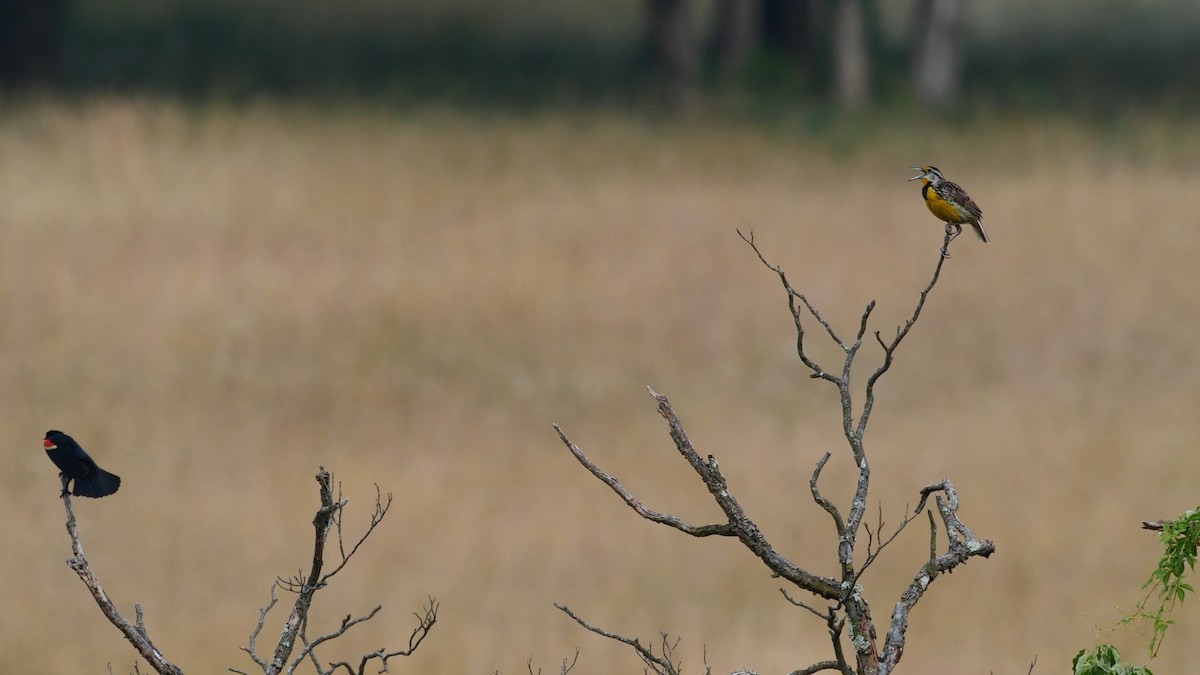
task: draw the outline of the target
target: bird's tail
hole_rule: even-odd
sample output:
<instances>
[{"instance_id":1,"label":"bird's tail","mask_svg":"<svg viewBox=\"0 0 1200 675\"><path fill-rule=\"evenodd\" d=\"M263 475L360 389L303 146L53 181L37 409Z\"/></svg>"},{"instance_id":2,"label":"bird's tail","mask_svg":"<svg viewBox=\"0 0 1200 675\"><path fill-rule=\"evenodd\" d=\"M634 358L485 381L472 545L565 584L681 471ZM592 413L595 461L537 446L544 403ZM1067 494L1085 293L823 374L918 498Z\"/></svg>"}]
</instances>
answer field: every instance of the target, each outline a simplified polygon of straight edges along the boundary
<instances>
[{"instance_id":1,"label":"bird's tail","mask_svg":"<svg viewBox=\"0 0 1200 675\"><path fill-rule=\"evenodd\" d=\"M115 493L119 488L121 481L120 477L97 467L96 472L84 478L74 480L73 495L95 498L103 497Z\"/></svg>"},{"instance_id":2,"label":"bird's tail","mask_svg":"<svg viewBox=\"0 0 1200 675\"><path fill-rule=\"evenodd\" d=\"M978 238L984 243L989 243L989 239L982 226L980 222L974 220L971 224Z\"/></svg>"}]
</instances>

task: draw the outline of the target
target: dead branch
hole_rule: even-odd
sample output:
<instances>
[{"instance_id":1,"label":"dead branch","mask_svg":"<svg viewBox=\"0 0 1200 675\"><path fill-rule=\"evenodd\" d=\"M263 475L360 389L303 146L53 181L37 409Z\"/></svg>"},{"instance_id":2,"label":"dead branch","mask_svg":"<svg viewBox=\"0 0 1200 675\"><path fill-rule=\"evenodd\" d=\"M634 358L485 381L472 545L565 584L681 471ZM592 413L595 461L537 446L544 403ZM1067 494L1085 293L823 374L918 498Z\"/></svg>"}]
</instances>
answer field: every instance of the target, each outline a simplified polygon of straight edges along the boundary
<instances>
[{"instance_id":1,"label":"dead branch","mask_svg":"<svg viewBox=\"0 0 1200 675\"><path fill-rule=\"evenodd\" d=\"M69 495L64 493L62 497L66 512L66 528L70 538L73 557L66 562L78 575L90 592L107 619L117 627L138 652L155 671L164 675L181 675L183 671L178 667L170 663L149 638L140 604L135 603L135 624L131 624L120 613L107 595L85 557Z\"/></svg>"},{"instance_id":2,"label":"dead branch","mask_svg":"<svg viewBox=\"0 0 1200 675\"><path fill-rule=\"evenodd\" d=\"M770 568L774 575L787 579L801 588L827 599L836 599L842 594L837 580L812 574L802 569L775 551L757 526L745 513L730 491L716 459L712 454L703 459L693 446L668 399L648 387L649 393L657 400L659 414L668 422L669 431L678 451L697 473L728 519L726 523L696 527L684 525L676 518L645 509L640 502L625 490L615 478L597 468L567 437L558 425L553 425L563 442L582 465L599 477L622 496L631 507L648 520L670 525L686 533L699 537L715 534L735 536Z\"/></svg>"},{"instance_id":3,"label":"dead branch","mask_svg":"<svg viewBox=\"0 0 1200 675\"><path fill-rule=\"evenodd\" d=\"M438 605L432 597L422 613L416 614L419 623L410 636L407 649L389 651L384 648L362 655L357 669L345 661L331 663L328 670L322 668L316 653L317 647L340 637L354 626L371 620L381 610L379 605L363 616L346 615L338 627L311 640L307 636L309 613L315 593L326 587L332 577L342 570L387 514L392 502L392 494L383 496L376 484L376 501L367 529L347 551L343 541L342 510L348 502L342 495L340 482L335 498L332 486L332 475L321 466L316 476L321 504L313 520L314 530L313 558L308 574L299 573L288 579L278 578L272 583L269 603L260 610L258 622L250 634L247 646L241 647L266 675L291 674L307 659L320 675L329 675L342 667L353 675L362 675L368 663L376 659L380 660L381 672L387 672L388 658L410 655L424 639L437 620ZM276 587L295 593L297 597L281 631L279 640L269 662L257 653L257 640L265 624L267 615L277 602ZM335 531L340 559L331 571L324 572L326 548L331 528ZM298 640L303 646L295 659L291 657ZM236 668L229 668L231 672L246 674Z\"/></svg>"},{"instance_id":4,"label":"dead branch","mask_svg":"<svg viewBox=\"0 0 1200 675\"><path fill-rule=\"evenodd\" d=\"M830 515L834 522L837 534L839 537L843 536L845 529L845 525L840 512L837 507L820 493L818 486L819 477L824 467L832 454L827 451L817 463L811 476L809 484L810 486L810 491L814 501Z\"/></svg>"},{"instance_id":5,"label":"dead branch","mask_svg":"<svg viewBox=\"0 0 1200 675\"><path fill-rule=\"evenodd\" d=\"M566 675L576 666L580 653L580 649L576 648L573 658L569 660L564 657L559 671L559 675ZM533 672L532 657L527 660L527 670L530 675L541 675L542 671L540 667L537 670L536 674ZM493 675L498 675L498 671L493 671Z\"/></svg>"},{"instance_id":6,"label":"dead branch","mask_svg":"<svg viewBox=\"0 0 1200 675\"><path fill-rule=\"evenodd\" d=\"M839 605L831 606L823 613L812 607L792 597L786 590L781 588L780 590L784 597L792 604L806 610L825 621L832 643L835 654L835 659L818 662L807 667L793 672L788 675L799 675L818 672L824 670L837 670L845 675L854 675L854 671L845 657L841 639L841 635L845 625L845 618L838 615Z\"/></svg>"},{"instance_id":7,"label":"dead branch","mask_svg":"<svg viewBox=\"0 0 1200 675\"><path fill-rule=\"evenodd\" d=\"M335 568L323 576L320 581L322 585L343 569L360 547L372 533L386 515L391 506L394 496L389 492L385 497L381 495L380 487L375 483L376 498L373 511L367 528L347 553L343 543L342 508L337 508L333 516L333 523L337 538L339 552L341 560ZM342 499L342 487L339 481L337 502L343 506L348 500Z\"/></svg>"},{"instance_id":8,"label":"dead branch","mask_svg":"<svg viewBox=\"0 0 1200 675\"><path fill-rule=\"evenodd\" d=\"M920 513L922 509L917 509L909 513L907 503L905 507L905 514L900 523L892 533L886 537L880 538L884 524L882 512L882 504L880 504L878 522L874 536L868 524L863 526L868 536L867 549L867 556L855 575L855 583L875 561L883 550L893 542L899 535Z\"/></svg>"},{"instance_id":9,"label":"dead branch","mask_svg":"<svg viewBox=\"0 0 1200 675\"><path fill-rule=\"evenodd\" d=\"M555 603L555 607L564 612L586 630L633 647L645 665L651 669L656 675L680 675L679 666L673 662L673 652L679 642L678 637L672 642L667 633L661 633L661 640L660 649L662 656L654 655L653 644L649 647L642 645L637 638L629 638L591 625L577 615L564 605Z\"/></svg>"},{"instance_id":10,"label":"dead branch","mask_svg":"<svg viewBox=\"0 0 1200 675\"><path fill-rule=\"evenodd\" d=\"M384 648L362 655L357 669L353 669L348 662L342 661L331 663L329 671L317 669L321 675L331 675L339 668L344 668L352 675L365 675L367 663L378 658L380 662L380 673L388 672L388 659L398 656L408 656L412 654L425 638L437 620L437 614L439 606L433 598L429 598L429 602L421 613L413 613L418 620L418 624L410 634L407 649L389 651ZM370 613L373 616L378 607ZM361 620L368 620L370 615Z\"/></svg>"},{"instance_id":11,"label":"dead branch","mask_svg":"<svg viewBox=\"0 0 1200 675\"><path fill-rule=\"evenodd\" d=\"M272 675L283 670L294 648L301 624L305 619L311 606L313 596L321 586L321 574L324 564L324 551L328 535L335 513L345 505L346 500L334 501L331 484L332 476L321 467L316 477L320 492L321 505L314 518L313 523L315 532L313 557L310 572L305 583L285 586L297 593L297 597L282 630L281 635L266 673Z\"/></svg>"},{"instance_id":12,"label":"dead branch","mask_svg":"<svg viewBox=\"0 0 1200 675\"><path fill-rule=\"evenodd\" d=\"M944 479L939 483L922 488L918 511L923 508L930 494L934 494L935 502L945 528L948 541L946 553L936 555L936 529L931 510L931 545L930 558L918 571L896 605L881 658L881 667L886 668L883 672L890 672L899 661L903 653L909 613L937 576L967 562L970 557L979 556L986 558L996 551L994 543L989 540L978 540L958 517L957 513L959 506L958 496L949 479Z\"/></svg>"},{"instance_id":13,"label":"dead branch","mask_svg":"<svg viewBox=\"0 0 1200 675\"><path fill-rule=\"evenodd\" d=\"M919 294L911 314L888 341L877 330L873 334L882 351L882 359L865 383L861 408L856 409L851 383L852 368L863 344L875 302L870 300L861 314L853 341L843 340L810 300L792 287L782 267L770 263L755 242L753 234L738 233L767 268L776 274L785 291L796 332L796 354L814 378L832 383L838 389L843 429L858 475L849 508L844 510L823 495L817 483L831 455L827 453L818 461L808 484L814 502L829 515L836 529L840 578L821 577L798 567L777 552L735 499L714 455L702 456L695 448L667 398L650 389L678 452L690 465L723 512L727 521L696 526L673 515L648 509L614 477L600 469L554 424L561 441L584 467L613 490L640 516L693 536L735 536L777 576L818 597L835 603L824 613L785 594L789 600L827 621L837 659L816 663L796 673L832 670L863 675L888 675L902 656L909 613L937 575L964 563L972 556L989 556L994 550L993 542L977 539L957 516L958 498L948 478L921 490L917 508L909 513L907 507L897 529L885 536L881 505L875 531L864 520L871 472L863 441L875 400L876 386L894 362L897 350L915 326L949 256L948 247L956 232L948 226L932 275ZM930 556L897 602L883 646L879 645L872 614L858 581L886 547L923 511L931 493L948 534L947 552L937 555L935 524ZM845 354L839 373L828 370L806 352L806 317L816 321ZM563 606L558 607L587 629L635 647L654 672L670 673L670 661L648 661L646 648L636 641L588 625ZM860 530L867 534L866 554L859 566L854 559ZM841 639L842 629L848 629L855 667L844 657Z\"/></svg>"},{"instance_id":14,"label":"dead branch","mask_svg":"<svg viewBox=\"0 0 1200 675\"><path fill-rule=\"evenodd\" d=\"M845 672L837 661L829 660L819 662L798 670L793 671L788 675L811 675L818 672L829 670Z\"/></svg>"},{"instance_id":15,"label":"dead branch","mask_svg":"<svg viewBox=\"0 0 1200 675\"><path fill-rule=\"evenodd\" d=\"M677 517L657 512L647 508L621 485L618 479L602 470L589 460L576 445L571 442L556 423L552 426L568 449L585 468L616 492L631 508L645 519L672 527L692 536L701 537L716 535L733 537L734 533L727 523L698 526L688 525Z\"/></svg>"}]
</instances>

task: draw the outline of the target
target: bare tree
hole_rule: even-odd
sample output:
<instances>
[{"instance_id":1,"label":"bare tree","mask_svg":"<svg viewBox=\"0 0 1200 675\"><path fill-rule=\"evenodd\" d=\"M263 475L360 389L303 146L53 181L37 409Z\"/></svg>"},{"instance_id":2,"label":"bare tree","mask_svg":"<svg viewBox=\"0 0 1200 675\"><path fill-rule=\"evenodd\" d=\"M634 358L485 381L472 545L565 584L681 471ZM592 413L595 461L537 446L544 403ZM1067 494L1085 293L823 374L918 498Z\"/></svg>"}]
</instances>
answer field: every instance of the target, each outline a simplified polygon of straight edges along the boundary
<instances>
[{"instance_id":1,"label":"bare tree","mask_svg":"<svg viewBox=\"0 0 1200 675\"><path fill-rule=\"evenodd\" d=\"M384 648L361 655L356 665L342 660L323 666L316 653L317 648L343 635L353 626L371 620L381 609L381 605L358 617L347 615L335 629L312 638L308 634L309 613L315 594L326 587L332 578L343 569L387 514L392 502L392 494L381 495L377 485L375 506L366 531L348 547L343 537L342 512L349 500L342 497L340 483L335 498L331 474L321 467L315 477L319 486L321 504L313 520L315 534L312 564L308 575L275 580L271 587L270 602L260 610L258 622L250 636L247 647L242 647L265 675L295 672L307 659L319 675L331 675L343 668L352 675L365 675L367 664L378 659L383 672L387 671L388 659L411 654L425 638L437 620L438 605L432 597L421 612L416 614L417 622L404 649L393 650ZM104 590L85 557L69 495L64 493L63 498L67 516L66 527L71 540L73 556L68 563L86 585L104 614L125 636L151 668L163 675L181 675L184 670L168 661L159 648L150 641L140 604L135 604L135 622L131 623L122 616ZM296 598L269 661L258 654L256 642L270 611L277 602L276 588L294 593ZM338 559L330 571L325 571L325 551L331 529L336 537ZM298 641L302 645L297 656L291 657ZM232 672L246 674L241 670L230 668Z\"/></svg>"},{"instance_id":2,"label":"bare tree","mask_svg":"<svg viewBox=\"0 0 1200 675\"><path fill-rule=\"evenodd\" d=\"M927 298L938 281L954 230L949 225L931 279L920 293L913 312L888 340L877 331L872 334L882 350L882 360L865 382L861 406L856 409L851 384L852 368L866 337L874 300L866 306L852 341L843 340L805 295L794 290L781 267L769 264L751 236L740 235L767 268L777 275L786 293L795 328L797 355L812 377L834 385L839 393L843 432L851 458L858 470L853 498L846 509L823 495L817 483L831 455L827 452L816 463L808 484L813 501L828 515L834 527L839 574L835 577L815 574L801 568L777 551L735 498L714 456L699 453L667 398L650 389L677 451L695 472L726 517L724 521L694 526L673 515L649 509L614 477L598 467L554 424L561 440L581 465L615 492L637 515L696 537L720 536L735 537L777 576L817 600L802 600L781 588L784 598L823 621L832 643L833 657L794 671L801 675L830 669L847 675L886 675L893 672L904 651L909 614L937 577L967 562L973 556L989 557L996 548L990 540L976 538L958 516L959 498L948 477L920 489L916 508L906 511L895 529L885 530L881 504L874 527L867 521L870 468L864 437L875 400L875 386L892 365L897 349L917 322ZM860 579L881 553L924 510L931 496L945 531L945 550L939 553L935 511L928 510L930 552L894 605L882 642ZM679 675L679 667L671 658L676 643L663 636L656 655L652 645L589 625L563 604L557 607L589 631L633 647L649 671L663 675ZM807 316L814 320L845 354L840 369L831 371L816 362L805 348ZM850 649L846 651L842 633L847 633Z\"/></svg>"},{"instance_id":3,"label":"bare tree","mask_svg":"<svg viewBox=\"0 0 1200 675\"><path fill-rule=\"evenodd\" d=\"M964 0L918 0L914 16L914 44L912 66L912 80L916 97L923 102L937 104L953 104L959 97L962 85L963 57Z\"/></svg>"}]
</instances>

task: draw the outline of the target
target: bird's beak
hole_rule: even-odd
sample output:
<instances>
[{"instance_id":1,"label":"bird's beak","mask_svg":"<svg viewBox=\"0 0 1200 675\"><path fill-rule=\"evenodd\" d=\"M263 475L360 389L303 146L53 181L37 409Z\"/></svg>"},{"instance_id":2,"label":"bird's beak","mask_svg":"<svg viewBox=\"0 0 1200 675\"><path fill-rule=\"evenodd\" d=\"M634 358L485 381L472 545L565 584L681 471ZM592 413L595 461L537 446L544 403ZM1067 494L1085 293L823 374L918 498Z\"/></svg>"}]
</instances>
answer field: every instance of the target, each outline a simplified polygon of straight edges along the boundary
<instances>
[{"instance_id":1,"label":"bird's beak","mask_svg":"<svg viewBox=\"0 0 1200 675\"><path fill-rule=\"evenodd\" d=\"M920 174L909 179L909 181L916 180L924 177L925 173L922 167L909 167L912 169L916 170L920 172Z\"/></svg>"}]
</instances>

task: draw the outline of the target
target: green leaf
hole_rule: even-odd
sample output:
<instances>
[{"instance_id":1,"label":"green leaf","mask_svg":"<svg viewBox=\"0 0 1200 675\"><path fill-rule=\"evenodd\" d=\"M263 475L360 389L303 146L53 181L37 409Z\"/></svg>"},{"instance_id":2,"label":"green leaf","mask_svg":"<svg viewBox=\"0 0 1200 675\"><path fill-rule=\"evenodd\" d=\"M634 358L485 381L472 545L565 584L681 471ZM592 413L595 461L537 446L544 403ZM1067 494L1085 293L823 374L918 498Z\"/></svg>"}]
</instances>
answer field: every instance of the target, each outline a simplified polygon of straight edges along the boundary
<instances>
[{"instance_id":1,"label":"green leaf","mask_svg":"<svg viewBox=\"0 0 1200 675\"><path fill-rule=\"evenodd\" d=\"M1153 675L1149 669L1120 662L1120 654L1113 645L1098 645L1092 651L1082 650L1072 659L1072 667L1074 675Z\"/></svg>"}]
</instances>

